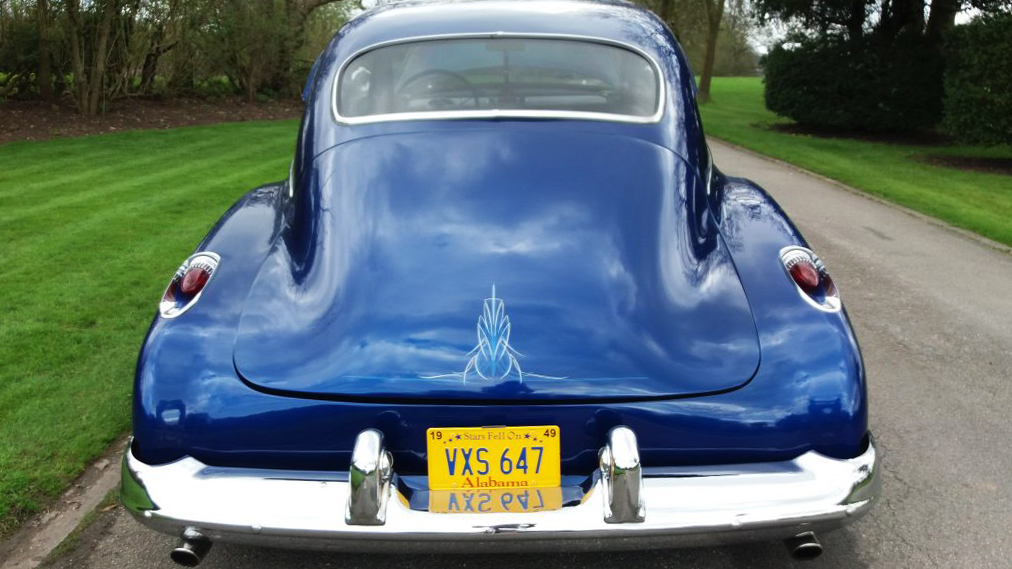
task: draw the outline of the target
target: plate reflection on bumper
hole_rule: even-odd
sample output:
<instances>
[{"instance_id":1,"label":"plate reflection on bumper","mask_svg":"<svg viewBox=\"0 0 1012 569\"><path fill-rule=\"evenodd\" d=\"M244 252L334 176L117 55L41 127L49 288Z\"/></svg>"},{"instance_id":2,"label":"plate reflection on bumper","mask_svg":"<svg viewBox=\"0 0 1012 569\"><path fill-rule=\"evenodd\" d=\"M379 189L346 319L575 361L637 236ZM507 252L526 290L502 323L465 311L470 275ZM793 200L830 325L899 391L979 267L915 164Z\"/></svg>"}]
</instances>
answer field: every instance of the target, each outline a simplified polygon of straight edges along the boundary
<instances>
[{"instance_id":1,"label":"plate reflection on bumper","mask_svg":"<svg viewBox=\"0 0 1012 569\"><path fill-rule=\"evenodd\" d=\"M432 513L530 513L561 509L563 502L563 493L559 486L549 488L470 490L441 490L429 491L428 511Z\"/></svg>"}]
</instances>

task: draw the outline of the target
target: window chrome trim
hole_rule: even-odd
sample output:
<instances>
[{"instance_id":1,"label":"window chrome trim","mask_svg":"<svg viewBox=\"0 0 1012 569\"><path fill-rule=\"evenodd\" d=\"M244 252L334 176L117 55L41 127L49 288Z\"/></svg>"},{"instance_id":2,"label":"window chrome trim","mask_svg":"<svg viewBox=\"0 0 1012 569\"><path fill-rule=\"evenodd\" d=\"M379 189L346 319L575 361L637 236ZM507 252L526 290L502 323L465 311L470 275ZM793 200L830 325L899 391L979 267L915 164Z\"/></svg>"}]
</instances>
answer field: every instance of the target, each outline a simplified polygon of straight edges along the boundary
<instances>
[{"instance_id":1,"label":"window chrome trim","mask_svg":"<svg viewBox=\"0 0 1012 569\"><path fill-rule=\"evenodd\" d=\"M294 157L290 164L288 180L288 197L293 199L294 195Z\"/></svg>"},{"instance_id":2,"label":"window chrome trim","mask_svg":"<svg viewBox=\"0 0 1012 569\"><path fill-rule=\"evenodd\" d=\"M334 119L338 124L351 125L398 121L519 118L526 119L559 119L646 124L658 123L664 115L667 92L665 75L655 59L639 47L623 42L599 37L567 34L537 33L513 33L512 32L464 33L417 36L382 42L357 50L342 63L336 74L331 77L331 111ZM548 39L594 43L626 49L644 58L653 69L657 80L657 107L652 115L644 116L578 111L495 109L442 111L421 111L398 113L387 113L355 117L346 117L341 115L338 108L338 92L340 79L348 65L361 55L374 50L394 45L449 39Z\"/></svg>"},{"instance_id":3,"label":"window chrome trim","mask_svg":"<svg viewBox=\"0 0 1012 569\"><path fill-rule=\"evenodd\" d=\"M705 183L706 185L705 190L708 196L712 193L713 171L713 159L712 150L709 146L708 142L704 136L704 141L703 141L707 151L707 157L706 178Z\"/></svg>"}]
</instances>

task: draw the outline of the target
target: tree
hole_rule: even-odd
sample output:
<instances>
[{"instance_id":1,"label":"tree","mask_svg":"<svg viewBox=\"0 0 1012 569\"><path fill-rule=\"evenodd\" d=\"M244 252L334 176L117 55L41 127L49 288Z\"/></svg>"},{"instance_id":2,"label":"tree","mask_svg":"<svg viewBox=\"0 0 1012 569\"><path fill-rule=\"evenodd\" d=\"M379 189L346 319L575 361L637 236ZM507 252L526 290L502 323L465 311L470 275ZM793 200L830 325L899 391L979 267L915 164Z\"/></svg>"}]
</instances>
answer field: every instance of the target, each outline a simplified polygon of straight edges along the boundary
<instances>
[{"instance_id":1,"label":"tree","mask_svg":"<svg viewBox=\"0 0 1012 569\"><path fill-rule=\"evenodd\" d=\"M38 43L39 45L37 14L34 3L12 0L0 0L0 97L28 98L37 93L34 79L38 72Z\"/></svg>"},{"instance_id":2,"label":"tree","mask_svg":"<svg viewBox=\"0 0 1012 569\"><path fill-rule=\"evenodd\" d=\"M707 26L706 47L700 80L698 97L701 102L707 102L711 99L710 91L716 54L718 37L720 31L720 27L724 14L725 0L703 0L705 4L707 20Z\"/></svg>"},{"instance_id":3,"label":"tree","mask_svg":"<svg viewBox=\"0 0 1012 569\"><path fill-rule=\"evenodd\" d=\"M956 14L969 7L986 14L1000 13L1012 9L1012 0L929 0L856 0L753 0L753 10L760 19L775 19L796 24L806 36L823 38L844 36L853 42L869 35L875 36L876 40L888 44L901 35L913 35L924 36L932 45L940 45L946 32L954 27ZM929 14L925 18L926 7Z\"/></svg>"},{"instance_id":4,"label":"tree","mask_svg":"<svg viewBox=\"0 0 1012 569\"><path fill-rule=\"evenodd\" d=\"M716 26L717 38L714 42L706 5L709 1L715 6L719 0L639 0L641 4L653 10L669 27L682 47L694 70L699 71L710 77L717 75L755 75L758 65L758 56L750 45L749 36L755 26L744 0L724 0L722 17ZM712 47L712 66L709 72L705 70L708 47Z\"/></svg>"},{"instance_id":5,"label":"tree","mask_svg":"<svg viewBox=\"0 0 1012 569\"><path fill-rule=\"evenodd\" d=\"M943 78L945 71L942 40L955 24L955 16L965 5L985 10L1009 4L1009 0L931 0L929 7L924 0L863 0L754 0L754 7L760 18L776 18L795 25L791 49L775 48L766 57L765 74L766 105L775 112L808 126L883 131L908 131L934 127L942 118Z\"/></svg>"},{"instance_id":6,"label":"tree","mask_svg":"<svg viewBox=\"0 0 1012 569\"><path fill-rule=\"evenodd\" d=\"M67 0L67 29L71 47L71 61L74 86L73 91L79 112L88 116L97 115L104 99L108 52L113 18L118 14L120 7L120 0L97 0L88 6L88 10L82 11L79 0Z\"/></svg>"},{"instance_id":7,"label":"tree","mask_svg":"<svg viewBox=\"0 0 1012 569\"><path fill-rule=\"evenodd\" d=\"M51 72L51 65L49 29L49 13L48 0L38 0L36 7L39 39L38 46L38 69L36 79L40 98L48 103L53 101L53 88Z\"/></svg>"},{"instance_id":8,"label":"tree","mask_svg":"<svg viewBox=\"0 0 1012 569\"><path fill-rule=\"evenodd\" d=\"M283 55L284 66L283 74L280 78L283 84L291 85L294 79L296 55L305 45L306 39L306 25L311 14L319 8L340 0L285 0L286 8L285 13L288 25L287 33L282 44L284 50Z\"/></svg>"},{"instance_id":9,"label":"tree","mask_svg":"<svg viewBox=\"0 0 1012 569\"><path fill-rule=\"evenodd\" d=\"M307 20L315 10L337 0L215 0L203 41L210 56L225 73L234 86L252 100L261 89L288 95L296 94L301 76L297 56L305 45Z\"/></svg>"},{"instance_id":10,"label":"tree","mask_svg":"<svg viewBox=\"0 0 1012 569\"><path fill-rule=\"evenodd\" d=\"M185 93L231 94L237 90L252 98L261 93L297 95L305 68L338 26L347 18L339 0L0 0L0 97L33 98L56 102L68 92L82 115L101 113L109 102L127 96ZM227 75L234 89L218 79Z\"/></svg>"}]
</instances>

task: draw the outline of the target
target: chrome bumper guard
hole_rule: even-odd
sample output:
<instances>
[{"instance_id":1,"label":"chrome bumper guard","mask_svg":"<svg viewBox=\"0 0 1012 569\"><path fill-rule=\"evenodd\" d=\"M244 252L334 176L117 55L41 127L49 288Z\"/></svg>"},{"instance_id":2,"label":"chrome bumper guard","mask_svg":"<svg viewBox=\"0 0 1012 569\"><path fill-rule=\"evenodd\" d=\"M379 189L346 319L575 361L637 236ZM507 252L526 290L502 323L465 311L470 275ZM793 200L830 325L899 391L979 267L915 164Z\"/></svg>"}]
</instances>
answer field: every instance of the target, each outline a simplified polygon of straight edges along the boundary
<instances>
[{"instance_id":1,"label":"chrome bumper guard","mask_svg":"<svg viewBox=\"0 0 1012 569\"><path fill-rule=\"evenodd\" d=\"M136 460L129 446L123 461L123 504L139 521L157 530L177 536L196 531L210 540L287 547L379 552L406 551L452 552L481 550L504 551L619 549L716 544L750 540L777 539L838 528L866 513L877 499L881 483L873 443L859 456L841 461L810 451L788 462L653 469L641 466L635 434L627 427L615 427L600 452L600 469L581 502L556 510L531 513L434 513L412 509L396 483L392 460L380 432L369 428L358 435L349 473L260 470L212 467L188 457L165 465L151 466Z\"/></svg>"}]
</instances>

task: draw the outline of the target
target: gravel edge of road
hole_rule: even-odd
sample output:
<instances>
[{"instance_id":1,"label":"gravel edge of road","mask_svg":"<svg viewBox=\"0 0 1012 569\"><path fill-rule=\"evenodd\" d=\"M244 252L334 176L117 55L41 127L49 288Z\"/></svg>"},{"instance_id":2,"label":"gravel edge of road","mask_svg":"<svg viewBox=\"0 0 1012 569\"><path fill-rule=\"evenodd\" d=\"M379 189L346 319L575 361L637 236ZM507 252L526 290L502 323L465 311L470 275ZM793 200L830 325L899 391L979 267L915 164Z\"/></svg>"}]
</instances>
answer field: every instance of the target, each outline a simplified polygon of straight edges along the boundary
<instances>
[{"instance_id":1,"label":"gravel edge of road","mask_svg":"<svg viewBox=\"0 0 1012 569\"><path fill-rule=\"evenodd\" d=\"M127 439L125 434L119 437L93 462L83 472L61 495L50 503L47 508L26 520L12 536L0 543L0 569L35 569L50 557L85 521L105 501L106 497L118 487L121 472L120 463Z\"/></svg>"}]
</instances>

